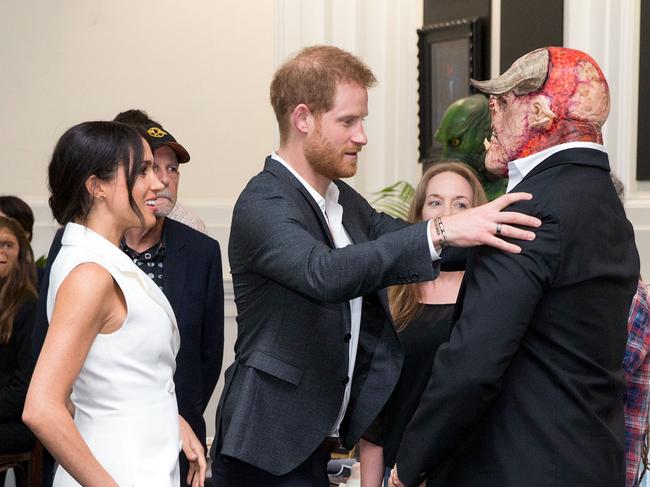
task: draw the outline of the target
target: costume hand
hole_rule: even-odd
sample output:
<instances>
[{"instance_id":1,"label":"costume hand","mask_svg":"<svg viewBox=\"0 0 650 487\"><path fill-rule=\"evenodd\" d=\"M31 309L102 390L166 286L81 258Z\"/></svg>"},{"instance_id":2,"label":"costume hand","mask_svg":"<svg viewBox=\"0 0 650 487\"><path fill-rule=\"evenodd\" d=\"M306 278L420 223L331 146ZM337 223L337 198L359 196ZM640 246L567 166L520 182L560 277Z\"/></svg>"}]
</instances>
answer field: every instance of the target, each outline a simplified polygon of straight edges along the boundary
<instances>
[{"instance_id":1,"label":"costume hand","mask_svg":"<svg viewBox=\"0 0 650 487\"><path fill-rule=\"evenodd\" d=\"M398 476L397 468L396 464L391 471L390 480L390 487L405 487L405 486L400 480Z\"/></svg>"},{"instance_id":2,"label":"costume hand","mask_svg":"<svg viewBox=\"0 0 650 487\"><path fill-rule=\"evenodd\" d=\"M206 460L204 448L196 436L187 422L179 415L180 431L180 435L182 443L182 449L189 462L189 471L186 481L187 485L194 487L203 487L204 485L206 470Z\"/></svg>"},{"instance_id":3,"label":"costume hand","mask_svg":"<svg viewBox=\"0 0 650 487\"><path fill-rule=\"evenodd\" d=\"M532 199L532 195L528 193L510 193L502 196L489 203L452 215L443 216L442 221L448 245L459 247L469 247L483 245L489 245L504 251L515 253L521 252L521 248L514 244L504 241L502 237L524 240L532 240L536 237L533 232L520 229L510 225L521 225L535 228L541 226L541 221L534 217L515 212L502 212L504 208L518 201ZM433 240L437 244L441 239L436 233L434 222L430 225Z\"/></svg>"}]
</instances>

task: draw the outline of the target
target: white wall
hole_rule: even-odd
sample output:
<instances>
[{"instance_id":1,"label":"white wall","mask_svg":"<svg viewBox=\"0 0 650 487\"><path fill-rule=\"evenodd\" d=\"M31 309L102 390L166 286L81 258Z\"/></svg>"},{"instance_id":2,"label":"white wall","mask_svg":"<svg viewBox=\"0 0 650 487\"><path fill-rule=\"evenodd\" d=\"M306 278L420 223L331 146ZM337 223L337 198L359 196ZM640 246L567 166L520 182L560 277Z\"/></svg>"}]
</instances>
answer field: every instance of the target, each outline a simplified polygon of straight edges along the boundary
<instances>
[{"instance_id":1,"label":"white wall","mask_svg":"<svg viewBox=\"0 0 650 487\"><path fill-rule=\"evenodd\" d=\"M234 0L195 0L184 2L173 0L113 0L109 2L78 0L26 0L18 2L0 2L0 94L0 141L3 151L0 194L17 194L34 206L38 217L34 248L39 255L48 249L52 223L47 206L46 169L53 146L65 129L78 122L94 119L110 119L125 108L142 108L171 131L190 151L193 160L182 168L180 199L206 216L212 232L225 242L232 204L247 180L259 170L274 141L274 118L268 100L268 84L274 68L274 3L269 1L245 2Z\"/></svg>"},{"instance_id":2,"label":"white wall","mask_svg":"<svg viewBox=\"0 0 650 487\"><path fill-rule=\"evenodd\" d=\"M582 50L590 54L599 64L609 82L611 98L611 111L603 131L604 142L609 154L612 170L621 178L626 188L626 212L635 229L637 245L641 259L642 274L647 279L650 274L650 182L636 182L636 163L637 119L640 48L640 10L641 0L565 0L564 46Z\"/></svg>"}]
</instances>

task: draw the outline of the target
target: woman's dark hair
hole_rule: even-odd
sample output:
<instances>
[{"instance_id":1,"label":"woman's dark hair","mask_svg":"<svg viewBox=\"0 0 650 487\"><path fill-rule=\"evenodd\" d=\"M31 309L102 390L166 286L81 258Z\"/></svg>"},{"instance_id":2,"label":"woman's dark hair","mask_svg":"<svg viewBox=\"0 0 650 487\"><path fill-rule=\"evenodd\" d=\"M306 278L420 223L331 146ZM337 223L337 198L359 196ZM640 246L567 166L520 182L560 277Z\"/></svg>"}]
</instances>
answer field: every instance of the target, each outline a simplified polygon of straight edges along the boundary
<instances>
[{"instance_id":1,"label":"woman's dark hair","mask_svg":"<svg viewBox=\"0 0 650 487\"><path fill-rule=\"evenodd\" d=\"M0 278L0 343L6 343L10 340L13 330L13 322L18 311L26 300L30 298L36 298L36 273L33 254L25 231L19 222L12 218L0 217L0 228L9 231L17 239L19 246L19 252L16 266L9 273L5 278Z\"/></svg>"},{"instance_id":2,"label":"woman's dark hair","mask_svg":"<svg viewBox=\"0 0 650 487\"><path fill-rule=\"evenodd\" d=\"M22 227L27 234L28 239L31 243L33 233L34 215L29 205L21 199L15 196L7 195L3 196L0 196L0 212L8 217L15 219Z\"/></svg>"},{"instance_id":3,"label":"woman's dark hair","mask_svg":"<svg viewBox=\"0 0 650 487\"><path fill-rule=\"evenodd\" d=\"M50 192L49 205L56 220L62 225L76 220L85 221L93 204L93 197L86 188L85 184L88 178L94 175L100 180L109 181L115 179L119 166L123 170L126 177L130 206L142 221L143 217L131 194L136 179L140 173L143 162L143 142L144 134L138 129L121 123L104 121L94 121L81 123L67 130L58 141L48 168L48 173Z\"/></svg>"}]
</instances>

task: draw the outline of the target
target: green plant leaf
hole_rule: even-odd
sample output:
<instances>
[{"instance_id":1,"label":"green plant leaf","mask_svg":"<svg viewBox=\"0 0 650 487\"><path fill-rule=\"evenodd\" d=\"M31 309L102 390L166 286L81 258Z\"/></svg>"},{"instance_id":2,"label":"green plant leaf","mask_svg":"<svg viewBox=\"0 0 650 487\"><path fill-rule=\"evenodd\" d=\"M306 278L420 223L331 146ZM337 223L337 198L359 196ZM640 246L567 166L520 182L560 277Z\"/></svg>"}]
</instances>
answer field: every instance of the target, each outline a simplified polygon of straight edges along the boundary
<instances>
[{"instance_id":1,"label":"green plant leaf","mask_svg":"<svg viewBox=\"0 0 650 487\"><path fill-rule=\"evenodd\" d=\"M379 211L384 212L392 216L406 220L408 215L410 204L414 196L415 191L412 185L405 181L396 181L398 182L372 194L377 197L370 204Z\"/></svg>"}]
</instances>

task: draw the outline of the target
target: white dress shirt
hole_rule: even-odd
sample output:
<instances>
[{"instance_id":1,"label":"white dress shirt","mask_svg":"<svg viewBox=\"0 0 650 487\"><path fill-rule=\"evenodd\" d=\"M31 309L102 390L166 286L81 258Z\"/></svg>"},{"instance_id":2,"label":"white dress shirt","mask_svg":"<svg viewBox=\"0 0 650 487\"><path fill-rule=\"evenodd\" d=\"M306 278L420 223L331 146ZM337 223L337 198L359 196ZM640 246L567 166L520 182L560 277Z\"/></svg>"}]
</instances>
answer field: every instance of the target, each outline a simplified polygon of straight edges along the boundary
<instances>
[{"instance_id":1,"label":"white dress shirt","mask_svg":"<svg viewBox=\"0 0 650 487\"><path fill-rule=\"evenodd\" d=\"M512 161L508 164L508 176L509 180L506 192L510 192L514 187L522 181L524 177L543 161L552 155L563 150L574 148L589 148L599 150L606 153L604 146L600 144L589 142L570 142L557 145L523 158Z\"/></svg>"}]
</instances>

